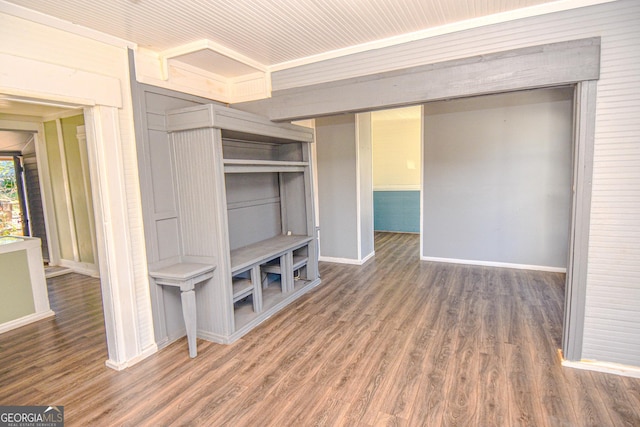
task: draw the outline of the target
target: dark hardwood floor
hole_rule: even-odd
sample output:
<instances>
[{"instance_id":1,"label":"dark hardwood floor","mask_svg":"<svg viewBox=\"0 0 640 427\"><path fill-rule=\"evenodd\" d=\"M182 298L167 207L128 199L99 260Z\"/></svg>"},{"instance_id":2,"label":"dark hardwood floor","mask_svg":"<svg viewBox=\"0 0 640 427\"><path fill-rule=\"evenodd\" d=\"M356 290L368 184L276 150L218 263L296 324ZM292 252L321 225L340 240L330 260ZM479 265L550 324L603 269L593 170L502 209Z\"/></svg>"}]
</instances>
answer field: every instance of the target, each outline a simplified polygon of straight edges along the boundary
<instances>
[{"instance_id":1,"label":"dark hardwood floor","mask_svg":"<svg viewBox=\"0 0 640 427\"><path fill-rule=\"evenodd\" d=\"M561 339L564 290L563 274L423 262L419 261L418 235L376 234L376 257L362 267L321 263L322 285L235 343L227 346L198 340L199 357L189 360L185 338L125 371L117 372L105 367L106 350L99 281L74 274L49 279L50 300L58 316L0 335L0 405L64 405L66 426L131 426L198 425L207 426L414 425L437 426L640 426L640 379L560 367L557 352Z\"/></svg>"}]
</instances>

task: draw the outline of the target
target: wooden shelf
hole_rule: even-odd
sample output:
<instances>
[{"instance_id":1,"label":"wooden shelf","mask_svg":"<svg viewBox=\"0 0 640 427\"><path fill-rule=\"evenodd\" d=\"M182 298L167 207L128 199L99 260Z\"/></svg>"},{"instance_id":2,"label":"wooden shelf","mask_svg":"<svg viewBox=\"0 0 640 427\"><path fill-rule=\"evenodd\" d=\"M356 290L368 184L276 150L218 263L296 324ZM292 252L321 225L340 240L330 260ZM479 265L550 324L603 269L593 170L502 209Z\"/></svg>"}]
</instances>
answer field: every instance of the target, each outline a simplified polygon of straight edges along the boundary
<instances>
[{"instance_id":1,"label":"wooden shelf","mask_svg":"<svg viewBox=\"0 0 640 427\"><path fill-rule=\"evenodd\" d=\"M224 165L244 165L251 166L249 165L262 166L308 166L308 162L300 161L292 161L270 160L257 160L235 159L224 159Z\"/></svg>"},{"instance_id":2,"label":"wooden shelf","mask_svg":"<svg viewBox=\"0 0 640 427\"><path fill-rule=\"evenodd\" d=\"M203 308L198 315L198 337L222 343L231 343L319 283L313 202L313 178L311 174L313 131L305 127L271 122L266 118L215 105L203 105L168 111L165 118L169 135L174 190L177 200L170 214L161 214L178 221L177 236L171 242L182 241L180 257L188 252L190 261L219 260L214 276L198 289L198 306ZM261 267L278 258L281 287L262 287L262 280L265 274ZM293 273L304 268L308 281L296 280ZM180 325L167 315L172 330L177 330ZM188 273L174 272L179 278Z\"/></svg>"},{"instance_id":3,"label":"wooden shelf","mask_svg":"<svg viewBox=\"0 0 640 427\"><path fill-rule=\"evenodd\" d=\"M311 236L285 235L281 235L240 248L231 251L231 264L232 274L246 269L254 264L263 263L280 256L289 251L305 245L313 239Z\"/></svg>"},{"instance_id":4,"label":"wooden shelf","mask_svg":"<svg viewBox=\"0 0 640 427\"><path fill-rule=\"evenodd\" d=\"M267 319L276 311L286 306L316 286L320 283L320 278L313 280L296 280L294 289L290 292L285 293L280 291L280 286L271 286L262 290L264 302L262 313L257 313L253 310L251 302L239 302L234 305L234 319L236 331L235 336L241 336L256 325Z\"/></svg>"},{"instance_id":5,"label":"wooden shelf","mask_svg":"<svg viewBox=\"0 0 640 427\"><path fill-rule=\"evenodd\" d=\"M281 266L279 262L272 264L267 264L261 267L262 271L266 273L281 274ZM306 265L308 261L308 257L304 256L293 256L293 271L300 269L302 266Z\"/></svg>"},{"instance_id":6,"label":"wooden shelf","mask_svg":"<svg viewBox=\"0 0 640 427\"><path fill-rule=\"evenodd\" d=\"M154 269L150 269L149 275L157 279L170 279L180 281L184 281L209 273L215 269L214 265L198 263L179 262L174 264L169 265L162 268Z\"/></svg>"},{"instance_id":7,"label":"wooden shelf","mask_svg":"<svg viewBox=\"0 0 640 427\"><path fill-rule=\"evenodd\" d=\"M263 289L263 296L264 302L263 309L263 313L257 313L252 309L252 304L248 302L244 303L240 302L235 305L234 313L236 330L240 329L254 321L263 317L272 309L280 303L290 297L290 295L281 292L279 287L272 287Z\"/></svg>"},{"instance_id":8,"label":"wooden shelf","mask_svg":"<svg viewBox=\"0 0 640 427\"><path fill-rule=\"evenodd\" d=\"M252 294L253 292L254 286L250 279L238 278L233 278L233 302L236 302Z\"/></svg>"},{"instance_id":9,"label":"wooden shelf","mask_svg":"<svg viewBox=\"0 0 640 427\"><path fill-rule=\"evenodd\" d=\"M303 266L307 264L308 260L308 257L304 256L293 256L293 269L294 271L299 269Z\"/></svg>"},{"instance_id":10,"label":"wooden shelf","mask_svg":"<svg viewBox=\"0 0 640 427\"><path fill-rule=\"evenodd\" d=\"M264 160L227 159L224 159L224 173L243 173L276 172L303 172L308 166L308 162L290 161Z\"/></svg>"}]
</instances>

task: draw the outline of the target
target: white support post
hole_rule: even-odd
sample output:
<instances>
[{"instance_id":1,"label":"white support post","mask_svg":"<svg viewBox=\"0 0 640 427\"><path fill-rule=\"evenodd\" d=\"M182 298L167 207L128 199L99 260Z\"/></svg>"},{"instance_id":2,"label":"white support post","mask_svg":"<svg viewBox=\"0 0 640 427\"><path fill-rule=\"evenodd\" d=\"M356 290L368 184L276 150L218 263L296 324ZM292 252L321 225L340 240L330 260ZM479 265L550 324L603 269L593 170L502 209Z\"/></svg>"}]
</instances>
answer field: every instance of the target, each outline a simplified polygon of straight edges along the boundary
<instances>
[{"instance_id":1,"label":"white support post","mask_svg":"<svg viewBox=\"0 0 640 427\"><path fill-rule=\"evenodd\" d=\"M87 147L92 188L94 192L93 200L98 246L98 255L102 288L108 351L107 366L117 370L125 369L157 350L157 346L153 344L147 348L142 348L137 313L143 312L151 314L150 301L142 301L150 307L140 307L141 302L136 300L136 285L133 273L131 246L130 242L124 170L122 164L118 118L118 109L111 107L97 106L85 110L87 137Z\"/></svg>"}]
</instances>

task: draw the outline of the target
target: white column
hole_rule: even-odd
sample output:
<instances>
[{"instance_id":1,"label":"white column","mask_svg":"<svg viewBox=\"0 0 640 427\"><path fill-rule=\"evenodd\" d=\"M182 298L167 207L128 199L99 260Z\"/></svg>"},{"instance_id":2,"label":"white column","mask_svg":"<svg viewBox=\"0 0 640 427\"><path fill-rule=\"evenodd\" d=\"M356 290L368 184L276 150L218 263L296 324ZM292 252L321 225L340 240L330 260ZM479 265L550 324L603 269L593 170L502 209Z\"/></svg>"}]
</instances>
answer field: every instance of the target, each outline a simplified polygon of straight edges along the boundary
<instances>
[{"instance_id":1,"label":"white column","mask_svg":"<svg viewBox=\"0 0 640 427\"><path fill-rule=\"evenodd\" d=\"M100 272L108 349L107 366L120 370L132 365L157 350L155 343L145 348L140 343L153 342L152 338L140 336L140 313L145 313L149 318L143 320L152 323L150 299L136 299L136 289L141 286L148 287L148 282L135 283L133 259L130 241L125 182L125 176L122 164L122 151L118 120L118 109L111 107L97 106L85 110L87 137L87 146L91 184L94 193L93 197Z\"/></svg>"}]
</instances>

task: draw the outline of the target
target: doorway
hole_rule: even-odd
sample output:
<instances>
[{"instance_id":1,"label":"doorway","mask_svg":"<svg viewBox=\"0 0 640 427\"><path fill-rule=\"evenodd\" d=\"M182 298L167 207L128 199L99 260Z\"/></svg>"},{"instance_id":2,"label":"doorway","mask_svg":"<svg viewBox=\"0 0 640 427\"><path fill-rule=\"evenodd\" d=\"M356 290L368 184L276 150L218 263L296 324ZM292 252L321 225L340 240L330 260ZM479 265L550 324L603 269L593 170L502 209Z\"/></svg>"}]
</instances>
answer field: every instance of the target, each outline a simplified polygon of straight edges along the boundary
<instances>
[{"instance_id":1,"label":"doorway","mask_svg":"<svg viewBox=\"0 0 640 427\"><path fill-rule=\"evenodd\" d=\"M422 106L412 106L402 108L376 111L371 113L372 174L373 178L373 212L375 232L420 233L421 152L422 140Z\"/></svg>"},{"instance_id":2,"label":"doorway","mask_svg":"<svg viewBox=\"0 0 640 427\"><path fill-rule=\"evenodd\" d=\"M20 157L16 155L11 156L3 155L3 150L0 150L0 236L17 235L29 235L28 227L25 220L26 213L21 202L24 199L18 184L22 178L20 171L21 166ZM5 141L6 132L0 132L0 145Z\"/></svg>"},{"instance_id":3,"label":"doorway","mask_svg":"<svg viewBox=\"0 0 640 427\"><path fill-rule=\"evenodd\" d=\"M4 172L12 172L11 193L14 199L11 203L12 213L3 213L3 217L11 217L11 233L41 238L43 259L52 273L56 275L73 271L78 273L99 277L96 252L96 238L84 127L84 111L78 107L60 107L29 102L9 101L5 98L0 107L0 149L0 154L7 154L10 147L12 156L2 163Z\"/></svg>"},{"instance_id":4,"label":"doorway","mask_svg":"<svg viewBox=\"0 0 640 427\"><path fill-rule=\"evenodd\" d=\"M51 116L45 117L43 122L44 138L38 143L38 154L43 171L43 183L48 215L52 249L51 264L82 274L98 277L99 273L97 262L93 201L88 166L84 116L82 112L68 111Z\"/></svg>"},{"instance_id":5,"label":"doorway","mask_svg":"<svg viewBox=\"0 0 640 427\"><path fill-rule=\"evenodd\" d=\"M512 259L492 260L494 265L528 267L548 267L552 271L566 271L565 319L563 342L563 355L570 360L579 359L583 324L586 275L586 253L588 242L589 205L591 188L588 179L591 175L592 166L595 83L590 81L571 86L541 90L551 92L557 90L565 93L557 101L564 105L564 124L565 142L562 146L564 165L561 169L556 169L554 173L563 175L563 184L555 189L559 192L545 196L551 199L562 199L563 220L546 220L552 235L564 234L559 243L554 243L556 264L549 265L545 262L529 262ZM353 124L358 119L348 115L341 115L322 118L316 121L318 148L330 154L336 154L336 148L344 150L351 146L351 135L355 135ZM322 155L318 157L320 207L322 211L322 183L327 177L322 178L323 166L347 165L340 171L347 170L351 164L358 165L355 170L363 171L358 162L358 158L350 152L339 156L339 161L323 162ZM545 127L530 124L527 133L539 134ZM441 256L449 261L457 259L467 263L472 257ZM525 215L528 211L526 204L532 201L525 201L519 208ZM532 174L528 180L536 181L544 174ZM489 98L480 97L478 102L490 104ZM445 166L449 160L445 157L439 161L440 166ZM343 179L337 188L344 192L345 187ZM468 130L483 122L466 125ZM349 163L343 160L354 158L357 162ZM446 191L446 180L439 186ZM504 183L513 184L510 179L505 178ZM465 149L459 147L460 154L465 154ZM366 116L372 113L362 113L355 116ZM421 239L425 237L426 230L422 230ZM346 130L338 133L339 125ZM347 205L339 204L343 212ZM543 93L532 91L524 91L524 93ZM504 165L511 164L505 158ZM325 171L336 172L325 167ZM499 139L505 135L495 135ZM325 228L324 233L332 231ZM321 146L327 141L326 148ZM516 134L521 130L516 127ZM419 245L424 248L424 241Z\"/></svg>"}]
</instances>

